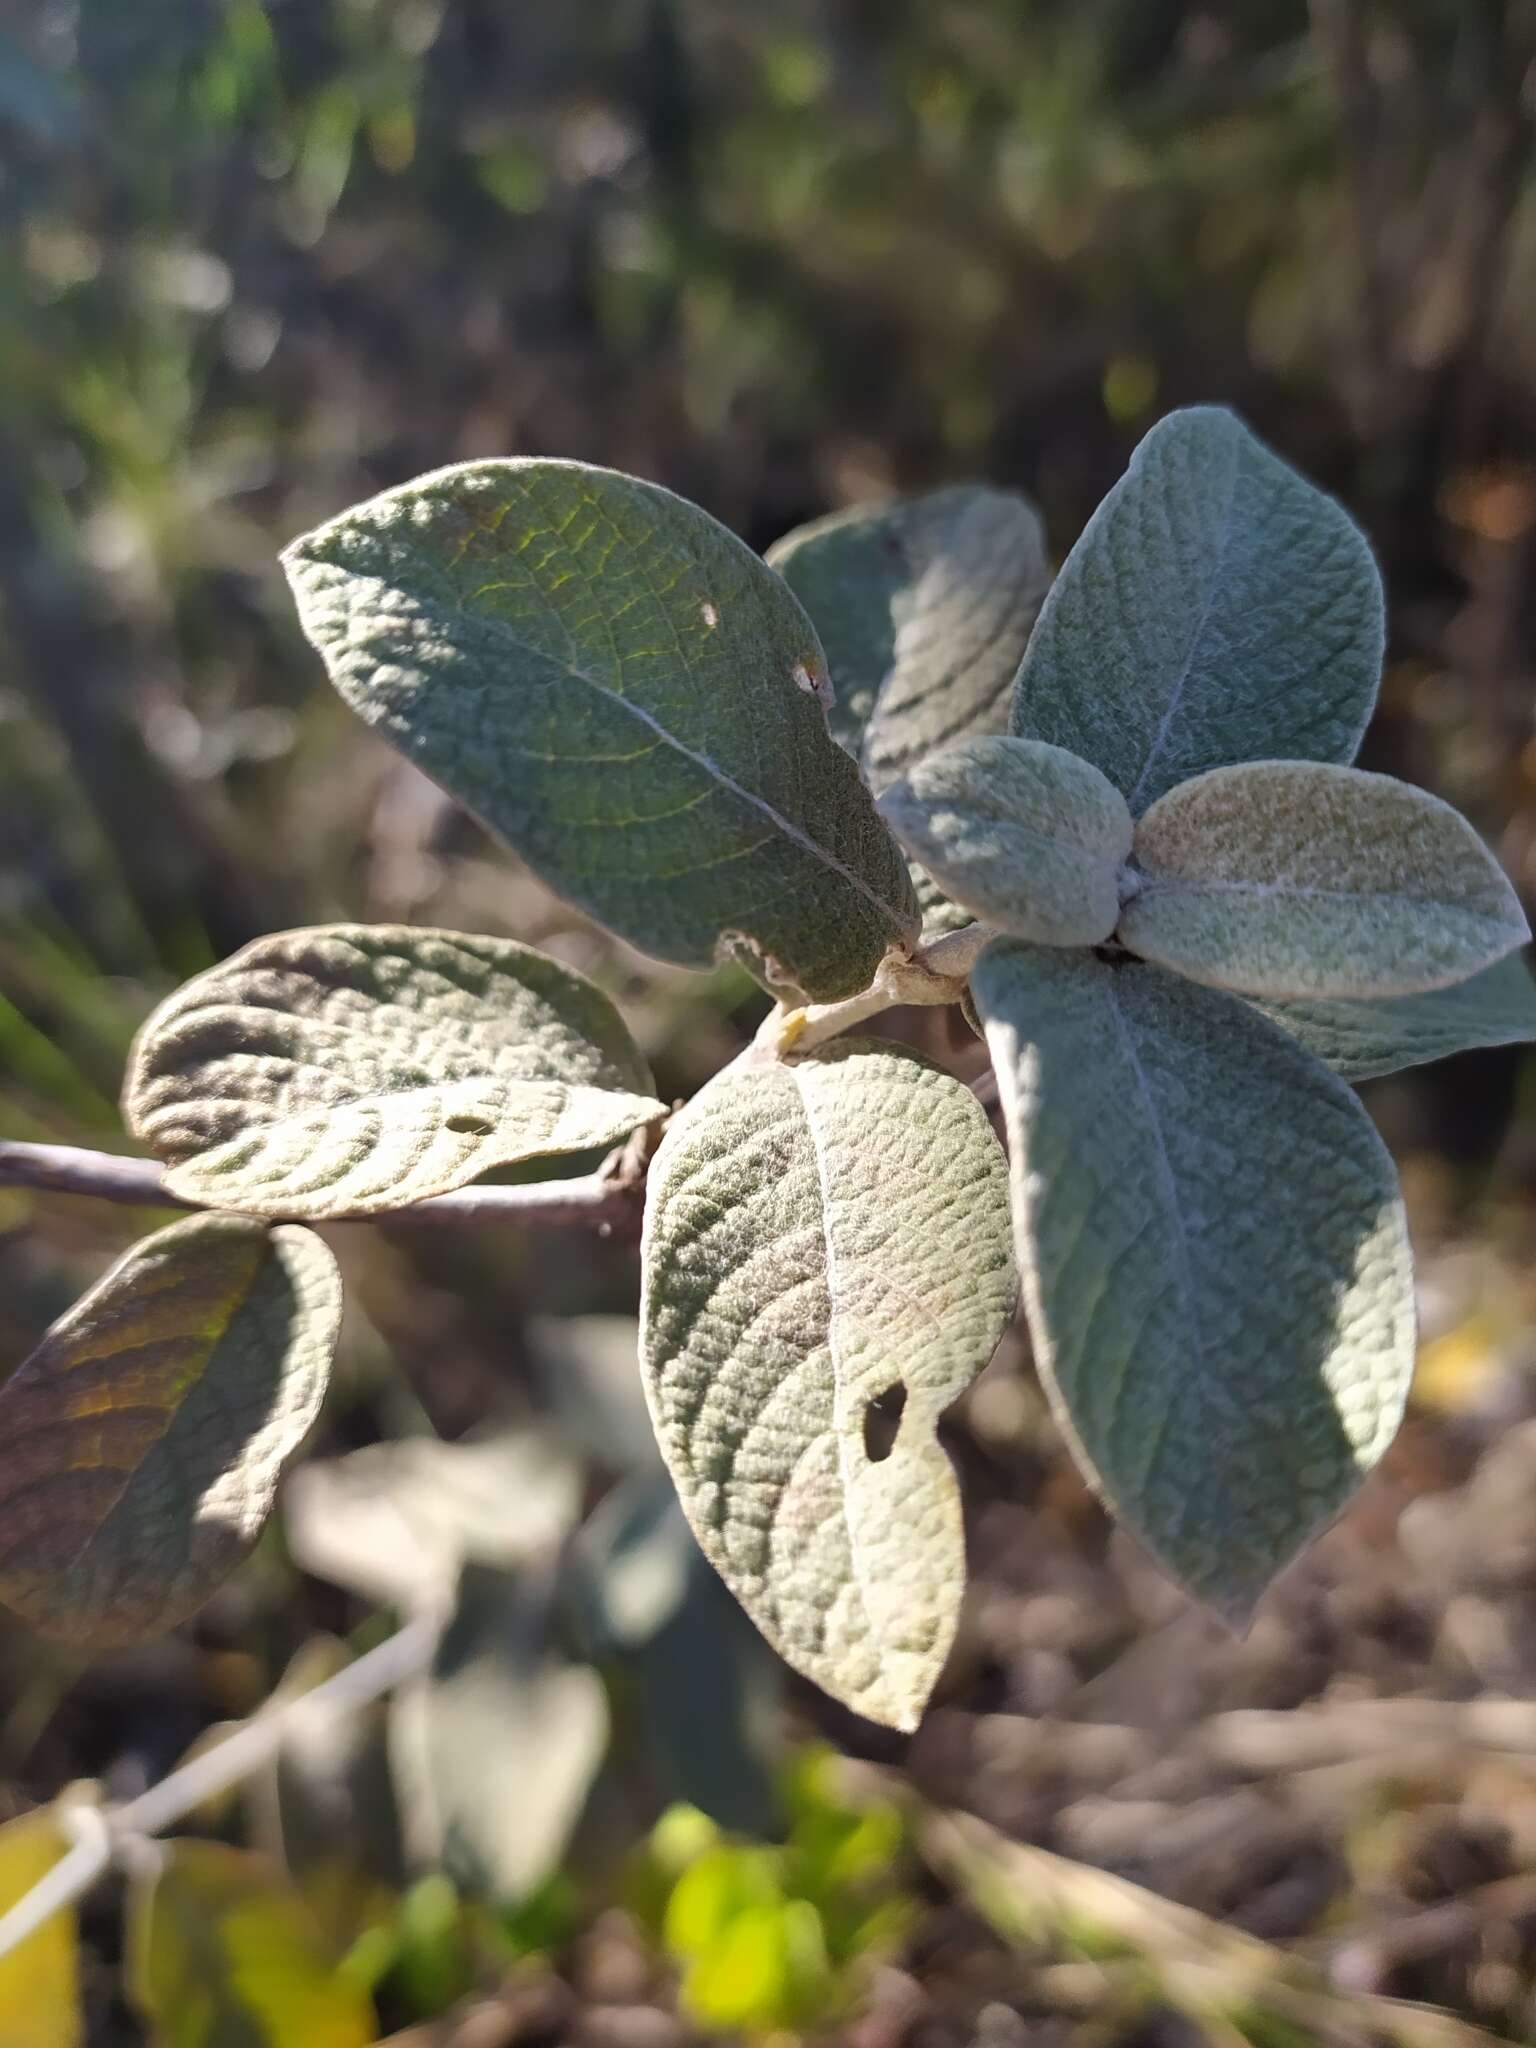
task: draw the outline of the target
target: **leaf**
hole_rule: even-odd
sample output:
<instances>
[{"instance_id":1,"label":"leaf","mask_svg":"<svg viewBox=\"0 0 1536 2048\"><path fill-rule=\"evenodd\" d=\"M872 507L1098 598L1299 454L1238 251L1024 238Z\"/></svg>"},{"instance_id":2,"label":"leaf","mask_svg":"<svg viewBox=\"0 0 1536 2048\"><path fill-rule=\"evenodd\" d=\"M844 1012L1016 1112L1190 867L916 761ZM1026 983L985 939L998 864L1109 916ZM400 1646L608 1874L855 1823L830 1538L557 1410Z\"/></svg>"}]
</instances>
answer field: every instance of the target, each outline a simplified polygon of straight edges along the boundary
<instances>
[{"instance_id":1,"label":"leaf","mask_svg":"<svg viewBox=\"0 0 1536 2048\"><path fill-rule=\"evenodd\" d=\"M508 459L449 468L372 500L291 545L283 556L304 625L345 701L503 836L554 889L646 952L691 967L744 955L777 987L830 1001L864 989L887 949L916 935L915 904L903 866L852 766L826 732L825 664L813 627L780 578L705 512L657 486L574 462Z\"/></svg>"},{"instance_id":2,"label":"leaf","mask_svg":"<svg viewBox=\"0 0 1536 2048\"><path fill-rule=\"evenodd\" d=\"M1010 689L1050 580L1041 521L1022 496L979 486L957 486L902 503L851 508L797 529L776 543L766 557L803 604L822 639L834 692L827 719L833 735L858 761L875 793L956 739L1006 730Z\"/></svg>"},{"instance_id":3,"label":"leaf","mask_svg":"<svg viewBox=\"0 0 1536 2048\"><path fill-rule=\"evenodd\" d=\"M1094 763L1123 791L1135 815L1186 778L1223 763L1282 757L1343 762L1353 759L1374 703L1385 641L1380 580L1367 543L1342 509L1272 454L1228 411L1201 407L1174 413L1152 429L1070 553L1045 603L1018 678L1011 731L1062 746Z\"/></svg>"},{"instance_id":4,"label":"leaf","mask_svg":"<svg viewBox=\"0 0 1536 2048\"><path fill-rule=\"evenodd\" d=\"M988 1361L1013 1310L1017 1284L1009 1240L1003 1157L975 1097L962 1084L895 1045L843 1039L795 1063L730 1069L705 1088L669 1127L650 1172L643 1258L642 1363L659 1442L699 1544L770 1642L796 1667L861 1714L903 1729L915 1727L953 1638L965 1570L958 1490L934 1431L939 1417Z\"/></svg>"},{"instance_id":5,"label":"leaf","mask_svg":"<svg viewBox=\"0 0 1536 2048\"><path fill-rule=\"evenodd\" d=\"M898 838L958 905L999 928L1039 943L1092 946L1110 938L1120 915L1120 872L1131 850L1132 820L1121 794L1091 765L1057 747L1001 736L962 741L915 767L908 779L891 785L880 799L880 810Z\"/></svg>"},{"instance_id":6,"label":"leaf","mask_svg":"<svg viewBox=\"0 0 1536 2048\"><path fill-rule=\"evenodd\" d=\"M638 1323L634 1315L530 1316L525 1325L536 1403L552 1419L562 1440L577 1454L607 1471L653 1475L661 1469L638 1366Z\"/></svg>"},{"instance_id":7,"label":"leaf","mask_svg":"<svg viewBox=\"0 0 1536 2048\"><path fill-rule=\"evenodd\" d=\"M42 1633L96 1647L165 1631L202 1604L249 1552L268 1517L279 1475L318 1417L335 1347L342 1303L339 1274L329 1249L308 1231L290 1226L270 1229L246 1217L207 1214L174 1224L134 1246L54 1327L0 1391L0 1598Z\"/></svg>"},{"instance_id":8,"label":"leaf","mask_svg":"<svg viewBox=\"0 0 1536 2048\"><path fill-rule=\"evenodd\" d=\"M130 1892L127 1972L132 1997L148 2023L150 2048L295 2048L365 2048L377 2039L377 2025L368 1995L336 1967L315 1922L297 1894L262 1857L215 1842L186 1839L163 1845L154 1877L138 1882Z\"/></svg>"},{"instance_id":9,"label":"leaf","mask_svg":"<svg viewBox=\"0 0 1536 2048\"><path fill-rule=\"evenodd\" d=\"M1525 942L1530 930L1510 882L1466 820L1439 799L1387 776L1332 765L1275 761L1212 770L1162 797L1136 826L1134 865L1140 886L1123 911L1118 936L1131 951L1202 982L1258 997L1323 999L1411 995L1460 982Z\"/></svg>"},{"instance_id":10,"label":"leaf","mask_svg":"<svg viewBox=\"0 0 1536 2048\"><path fill-rule=\"evenodd\" d=\"M1258 1006L1344 1079L1355 1083L1468 1050L1536 1040L1536 982L1522 953L1513 953L1461 983L1420 995L1370 1000L1319 1002L1265 1002Z\"/></svg>"},{"instance_id":11,"label":"leaf","mask_svg":"<svg viewBox=\"0 0 1536 2048\"><path fill-rule=\"evenodd\" d=\"M277 1747L244 1783L250 1845L272 1855L296 1887L328 1943L338 1954L394 1918L396 1897L406 1881L399 1821L394 1802L386 1742L387 1708L382 1699L349 1704L345 1711L300 1712L286 1717ZM317 1634L300 1646L283 1673L268 1702L274 1711L338 1676L354 1662L350 1649L337 1638Z\"/></svg>"},{"instance_id":12,"label":"leaf","mask_svg":"<svg viewBox=\"0 0 1536 2048\"><path fill-rule=\"evenodd\" d=\"M546 1429L529 1427L454 1443L418 1438L366 1446L341 1458L313 1462L295 1474L285 1493L285 1525L291 1550L303 1568L376 1602L411 1611L447 1608L466 1560L510 1567L557 1546L578 1521L582 1475Z\"/></svg>"},{"instance_id":13,"label":"leaf","mask_svg":"<svg viewBox=\"0 0 1536 2048\"><path fill-rule=\"evenodd\" d=\"M954 904L935 881L927 875L918 863L909 861L908 867L922 918L923 937L930 940L968 927L974 921L970 914Z\"/></svg>"},{"instance_id":14,"label":"leaf","mask_svg":"<svg viewBox=\"0 0 1536 2048\"><path fill-rule=\"evenodd\" d=\"M608 1709L602 1680L586 1665L567 1662L553 1645L548 1581L470 1562L460 1576L457 1604L425 1678L396 1694L390 1741L397 1789L418 1860L443 1865L455 1882L506 1904L524 1899L561 1865L602 1763L608 1740Z\"/></svg>"},{"instance_id":15,"label":"leaf","mask_svg":"<svg viewBox=\"0 0 1536 2048\"><path fill-rule=\"evenodd\" d=\"M80 1964L77 1915L72 1904L56 1910L22 1942L0 1955L0 2021L8 2048L82 2048L86 2038L79 1983ZM53 1808L40 1808L0 1826L0 1915L9 1911L40 1883L69 1848Z\"/></svg>"},{"instance_id":16,"label":"leaf","mask_svg":"<svg viewBox=\"0 0 1536 2048\"><path fill-rule=\"evenodd\" d=\"M963 737L1006 731L1011 687L1051 578L1042 525L1033 507L1020 495L961 485L893 505L851 508L797 529L770 548L767 559L784 577L816 625L827 655L832 695L827 717L833 736L859 761L865 782L877 794L938 750ZM928 937L969 922L917 863L908 864Z\"/></svg>"},{"instance_id":17,"label":"leaf","mask_svg":"<svg viewBox=\"0 0 1536 2048\"><path fill-rule=\"evenodd\" d=\"M687 1525L672 1484L658 1469L656 1478L631 1478L612 1491L581 1533L585 1633L595 1662L620 1662L635 1698L641 1750L663 1805L684 1802L732 1832L762 1839L778 1832L779 1816L770 1766L779 1694L774 1664L763 1641L704 1557Z\"/></svg>"},{"instance_id":18,"label":"leaf","mask_svg":"<svg viewBox=\"0 0 1536 2048\"><path fill-rule=\"evenodd\" d=\"M664 1111L645 1063L609 1000L573 970L512 941L393 926L331 925L269 935L186 984L153 1013L138 1036L125 1089L124 1112L133 1132L171 1164L167 1185L183 1198L277 1215L316 1218L399 1207L463 1185L496 1166L612 1145Z\"/></svg>"},{"instance_id":19,"label":"leaf","mask_svg":"<svg viewBox=\"0 0 1536 2048\"><path fill-rule=\"evenodd\" d=\"M1246 1003L1179 981L1154 966L1000 942L986 951L972 979L1007 1117L1025 1298L1038 1365L1061 1424L1090 1480L1165 1568L1234 1624L1243 1624L1269 1581L1345 1503L1396 1433L1412 1372L1415 1329L1410 1255L1395 1169L1352 1091Z\"/></svg>"}]
</instances>

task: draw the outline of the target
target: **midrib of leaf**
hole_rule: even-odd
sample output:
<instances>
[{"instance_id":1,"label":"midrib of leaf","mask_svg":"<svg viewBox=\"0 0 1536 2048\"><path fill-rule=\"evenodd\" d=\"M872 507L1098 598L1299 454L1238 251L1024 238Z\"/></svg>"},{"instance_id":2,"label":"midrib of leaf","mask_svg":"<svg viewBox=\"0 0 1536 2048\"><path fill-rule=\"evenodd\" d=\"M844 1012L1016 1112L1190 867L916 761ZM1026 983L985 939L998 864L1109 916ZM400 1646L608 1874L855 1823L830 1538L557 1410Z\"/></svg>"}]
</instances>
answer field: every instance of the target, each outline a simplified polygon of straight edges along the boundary
<instances>
[{"instance_id":1,"label":"midrib of leaf","mask_svg":"<svg viewBox=\"0 0 1536 2048\"><path fill-rule=\"evenodd\" d=\"M164 1459L169 1443L199 1387L204 1384L213 1356L235 1318L248 1301L268 1259L275 1256L264 1239L255 1264L221 1325L197 1331L190 1339L193 1359L172 1393L159 1403L137 1403L129 1408L114 1407L109 1410L115 1422L134 1414L150 1417L156 1425L153 1443L143 1455L124 1468L120 1484L70 1556L67 1570L73 1573L104 1541L110 1524L143 1477L144 1467L152 1460ZM93 1354L119 1365L143 1350L153 1353L164 1340L152 1337L142 1343L109 1353ZM53 1475L46 1475L33 1482L33 1486L51 1483Z\"/></svg>"},{"instance_id":2,"label":"midrib of leaf","mask_svg":"<svg viewBox=\"0 0 1536 2048\"><path fill-rule=\"evenodd\" d=\"M1176 1279L1185 1308L1183 1320L1189 1328L1202 1386L1209 1384L1205 1335L1196 1310L1197 1298L1189 1243L1176 1180L1154 1094L1137 1047L1134 1032L1115 993L1112 976L1105 992L1117 1037L1133 1073L1156 1150L1158 1172L1173 1225L1177 1266ZM1141 1483L1144 1493L1159 1465L1174 1404L1164 1405L1149 1445Z\"/></svg>"},{"instance_id":3,"label":"midrib of leaf","mask_svg":"<svg viewBox=\"0 0 1536 2048\"><path fill-rule=\"evenodd\" d=\"M1419 894L1404 888L1354 889L1230 878L1186 879L1162 876L1146 876L1136 901L1159 895L1195 896L1222 895L1364 903L1400 904L1406 901L1434 907L1444 907L1444 897ZM1504 919L1456 902L1457 914L1504 929Z\"/></svg>"},{"instance_id":4,"label":"midrib of leaf","mask_svg":"<svg viewBox=\"0 0 1536 2048\"><path fill-rule=\"evenodd\" d=\"M1214 605L1235 529L1235 507L1242 451L1234 449L1229 489L1223 514L1222 527L1207 592L1189 645L1185 661L1155 732L1141 772L1127 800L1128 806L1134 812L1144 789L1158 762L1188 682L1200 644Z\"/></svg>"},{"instance_id":5,"label":"midrib of leaf","mask_svg":"<svg viewBox=\"0 0 1536 2048\"><path fill-rule=\"evenodd\" d=\"M552 1076L530 1075L503 1076L490 1066L441 1081L430 1081L405 1089L375 1089L355 1094L338 1101L316 1101L278 1112L259 1124L252 1118L252 1130L219 1142L221 1146L236 1143L258 1132L270 1134L281 1126L347 1111L381 1118L420 1098L439 1099L451 1088L483 1083L504 1098L515 1090L556 1091L561 1099L543 1134L545 1140L555 1132L568 1111L581 1096L638 1098L638 1091L627 1088L605 1088L593 1082L567 1082ZM247 1099L237 1094L209 1092L204 1100L248 1109ZM307 1071L330 1077L330 1070L313 1061L295 1059L290 1063ZM180 1163L194 1166L199 1155ZM498 1118L498 1125L505 1120L503 1099L503 1112Z\"/></svg>"},{"instance_id":6,"label":"midrib of leaf","mask_svg":"<svg viewBox=\"0 0 1536 2048\"><path fill-rule=\"evenodd\" d=\"M1094 858L1099 852L1098 848L1064 835L1058 836L1016 819L997 820L1001 828L1014 837L1027 843L1027 847L1034 848L1046 853L1064 853L1088 859ZM1026 898L1031 894L1029 887L1019 887L1018 894Z\"/></svg>"},{"instance_id":7,"label":"midrib of leaf","mask_svg":"<svg viewBox=\"0 0 1536 2048\"><path fill-rule=\"evenodd\" d=\"M818 1177L828 1300L827 1342L834 1383L832 1427L844 1499L843 1518L848 1536L855 1581L867 1621L879 1632L868 1590L872 1578L862 1554L854 1517L847 1509L854 1485L849 1463L850 1432L837 1426L838 1395L844 1385L843 1366L838 1337L838 1264L832 1225L830 1180L823 1144L808 1091L804 1087L794 1066L787 1069L798 1098L811 1142Z\"/></svg>"},{"instance_id":8,"label":"midrib of leaf","mask_svg":"<svg viewBox=\"0 0 1536 2048\"><path fill-rule=\"evenodd\" d=\"M642 707L568 659L557 657L525 640L513 624L493 613L468 613L478 626L485 626L524 655L551 666L587 686L603 699L624 709L654 735L706 773L726 791L767 818L784 836L848 882L874 907L901 929L906 921L902 911L884 900L864 879L761 796L740 783L710 756L688 745ZM691 677L692 670L663 597L647 574L646 585L678 648L680 668ZM555 525L565 555L588 588L593 587L578 554ZM454 609L466 612L470 599L455 594ZM623 657L614 641L615 672L623 673ZM609 635L613 640L612 623L599 611ZM480 592L495 586L481 585Z\"/></svg>"}]
</instances>

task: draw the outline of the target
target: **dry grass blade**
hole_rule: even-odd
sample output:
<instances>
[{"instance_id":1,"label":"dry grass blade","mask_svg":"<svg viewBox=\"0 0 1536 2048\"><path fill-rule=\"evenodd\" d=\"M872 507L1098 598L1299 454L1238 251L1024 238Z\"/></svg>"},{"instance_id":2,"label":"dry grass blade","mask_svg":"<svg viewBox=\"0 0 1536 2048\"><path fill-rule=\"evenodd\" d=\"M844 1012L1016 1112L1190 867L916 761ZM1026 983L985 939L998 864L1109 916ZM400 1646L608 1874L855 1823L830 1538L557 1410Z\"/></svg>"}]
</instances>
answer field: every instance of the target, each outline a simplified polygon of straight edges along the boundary
<instances>
[{"instance_id":1,"label":"dry grass blade","mask_svg":"<svg viewBox=\"0 0 1536 2048\"><path fill-rule=\"evenodd\" d=\"M1336 1991L1311 1962L1110 1874L1007 1838L976 1818L955 1814L932 1814L919 1827L918 1844L926 1860L964 1895L1002 1939L1021 1948L1090 1944L1103 1963L1106 1985L1113 1980L1117 1961L1143 1973L1150 1967L1165 1997L1200 2023L1247 2038L1246 2019L1256 2015L1306 2030L1328 2048L1358 2048L1387 2039L1402 2048L1480 2048L1494 2037L1445 2013L1380 1996Z\"/></svg>"}]
</instances>

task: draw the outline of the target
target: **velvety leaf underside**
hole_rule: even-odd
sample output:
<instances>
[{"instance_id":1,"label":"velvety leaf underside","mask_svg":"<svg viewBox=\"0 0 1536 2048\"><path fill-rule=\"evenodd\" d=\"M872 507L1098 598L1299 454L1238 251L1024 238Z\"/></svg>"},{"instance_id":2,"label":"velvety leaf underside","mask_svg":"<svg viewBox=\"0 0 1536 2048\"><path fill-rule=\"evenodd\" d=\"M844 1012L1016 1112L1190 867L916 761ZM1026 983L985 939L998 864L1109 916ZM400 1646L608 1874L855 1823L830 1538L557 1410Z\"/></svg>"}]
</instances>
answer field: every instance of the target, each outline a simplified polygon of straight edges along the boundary
<instances>
[{"instance_id":1,"label":"velvety leaf underside","mask_svg":"<svg viewBox=\"0 0 1536 2048\"><path fill-rule=\"evenodd\" d=\"M1352 1092L1284 1033L1239 1000L1180 981L1153 966L1001 942L986 953L973 980L1007 1113L1025 1295L1037 1357L1062 1425L1097 1485L1143 1543L1194 1593L1240 1623L1276 1572L1339 1510L1393 1437L1411 1378L1415 1338L1411 1262L1392 1162Z\"/></svg>"},{"instance_id":2,"label":"velvety leaf underside","mask_svg":"<svg viewBox=\"0 0 1536 2048\"><path fill-rule=\"evenodd\" d=\"M1001 1152L971 1091L897 1047L842 1040L807 1059L723 1074L671 1124L650 1173L641 1356L659 1441L700 1544L771 1642L796 1666L861 1713L899 1727L914 1726L952 1639L965 1566L955 1477L933 1434L938 1417L987 1362L1011 1313L1016 1291ZM892 1439L878 1441L882 1413Z\"/></svg>"},{"instance_id":3,"label":"velvety leaf underside","mask_svg":"<svg viewBox=\"0 0 1536 2048\"><path fill-rule=\"evenodd\" d=\"M1391 998L1453 985L1484 968L1528 939L1529 926L1511 885L1467 821L1440 799L1393 778L1330 764L1274 761L1239 765L1202 774L1160 799L1137 824L1134 859L1141 886L1121 917L1120 936L1131 951L1199 981L1271 999Z\"/></svg>"},{"instance_id":4,"label":"velvety leaf underside","mask_svg":"<svg viewBox=\"0 0 1536 2048\"><path fill-rule=\"evenodd\" d=\"M834 689L828 720L835 738L857 758L876 793L939 749L961 738L1006 730L1010 688L1050 580L1043 531L1034 507L1016 494L958 485L915 500L837 513L784 537L767 556L805 607L822 640Z\"/></svg>"},{"instance_id":5,"label":"velvety leaf underside","mask_svg":"<svg viewBox=\"0 0 1536 2048\"><path fill-rule=\"evenodd\" d=\"M1010 730L1064 747L1097 765L1119 787L1137 816L1164 792L1205 769L1235 761L1286 758L1347 762L1353 758L1375 701L1385 638L1380 580L1365 540L1341 508L1272 454L1230 412L1197 407L1169 415L1143 439L1123 477L1096 511L1051 588L1018 678Z\"/></svg>"},{"instance_id":6,"label":"velvety leaf underside","mask_svg":"<svg viewBox=\"0 0 1536 2048\"><path fill-rule=\"evenodd\" d=\"M1259 1007L1346 1081L1360 1082L1465 1051L1536 1040L1536 981L1523 954L1511 954L1475 976L1444 989L1416 996L1356 1001L1260 1003Z\"/></svg>"},{"instance_id":7,"label":"velvety leaf underside","mask_svg":"<svg viewBox=\"0 0 1536 2048\"><path fill-rule=\"evenodd\" d=\"M1120 874L1132 846L1132 819L1122 796L1094 767L1061 749L1004 735L959 742L917 766L907 778L890 786L880 799L881 810L898 837L956 903L996 928L1042 943L1091 946L1109 939L1120 915Z\"/></svg>"},{"instance_id":8,"label":"velvety leaf underside","mask_svg":"<svg viewBox=\"0 0 1536 2048\"><path fill-rule=\"evenodd\" d=\"M910 501L838 512L783 537L767 555L807 610L823 642L832 683L828 717L833 736L860 762L866 781L877 794L938 749L964 737L1005 731L1012 685L1050 580L1043 528L1034 508L1017 494L959 485ZM957 928L970 921L917 862L909 865L927 935Z\"/></svg>"},{"instance_id":9,"label":"velvety leaf underside","mask_svg":"<svg viewBox=\"0 0 1536 2048\"><path fill-rule=\"evenodd\" d=\"M571 969L512 941L407 927L338 925L270 935L184 986L154 1013L139 1036L125 1092L125 1112L134 1131L171 1165L167 1183L184 1197L273 1215L319 1217L399 1206L463 1185L495 1166L611 1145L664 1111L647 1066L609 1000Z\"/></svg>"}]
</instances>

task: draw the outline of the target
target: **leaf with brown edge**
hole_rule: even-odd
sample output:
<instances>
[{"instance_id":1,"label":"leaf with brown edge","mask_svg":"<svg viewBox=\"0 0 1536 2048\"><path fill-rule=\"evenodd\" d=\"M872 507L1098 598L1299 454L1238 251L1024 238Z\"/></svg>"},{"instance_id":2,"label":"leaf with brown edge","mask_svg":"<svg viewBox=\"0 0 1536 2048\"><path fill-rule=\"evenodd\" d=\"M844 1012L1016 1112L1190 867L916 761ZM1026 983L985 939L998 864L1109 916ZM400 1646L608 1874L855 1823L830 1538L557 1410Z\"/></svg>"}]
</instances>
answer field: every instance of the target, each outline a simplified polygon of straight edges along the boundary
<instances>
[{"instance_id":1,"label":"leaf with brown edge","mask_svg":"<svg viewBox=\"0 0 1536 2048\"><path fill-rule=\"evenodd\" d=\"M202 1604L250 1550L269 1515L279 1475L315 1421L328 1379L342 1309L339 1273L327 1246L302 1227L269 1228L248 1217L213 1214L179 1222L136 1245L56 1324L0 1391L0 1598L42 1633L95 1647L163 1632Z\"/></svg>"},{"instance_id":2,"label":"leaf with brown edge","mask_svg":"<svg viewBox=\"0 0 1536 2048\"><path fill-rule=\"evenodd\" d=\"M338 924L269 935L183 986L151 1016L138 1037L123 1097L130 1128L171 1165L167 1185L186 1199L274 1216L322 1217L402 1206L462 1186L493 1167L613 1145L664 1111L645 1062L613 1004L583 976L529 947L501 939L406 927Z\"/></svg>"}]
</instances>

